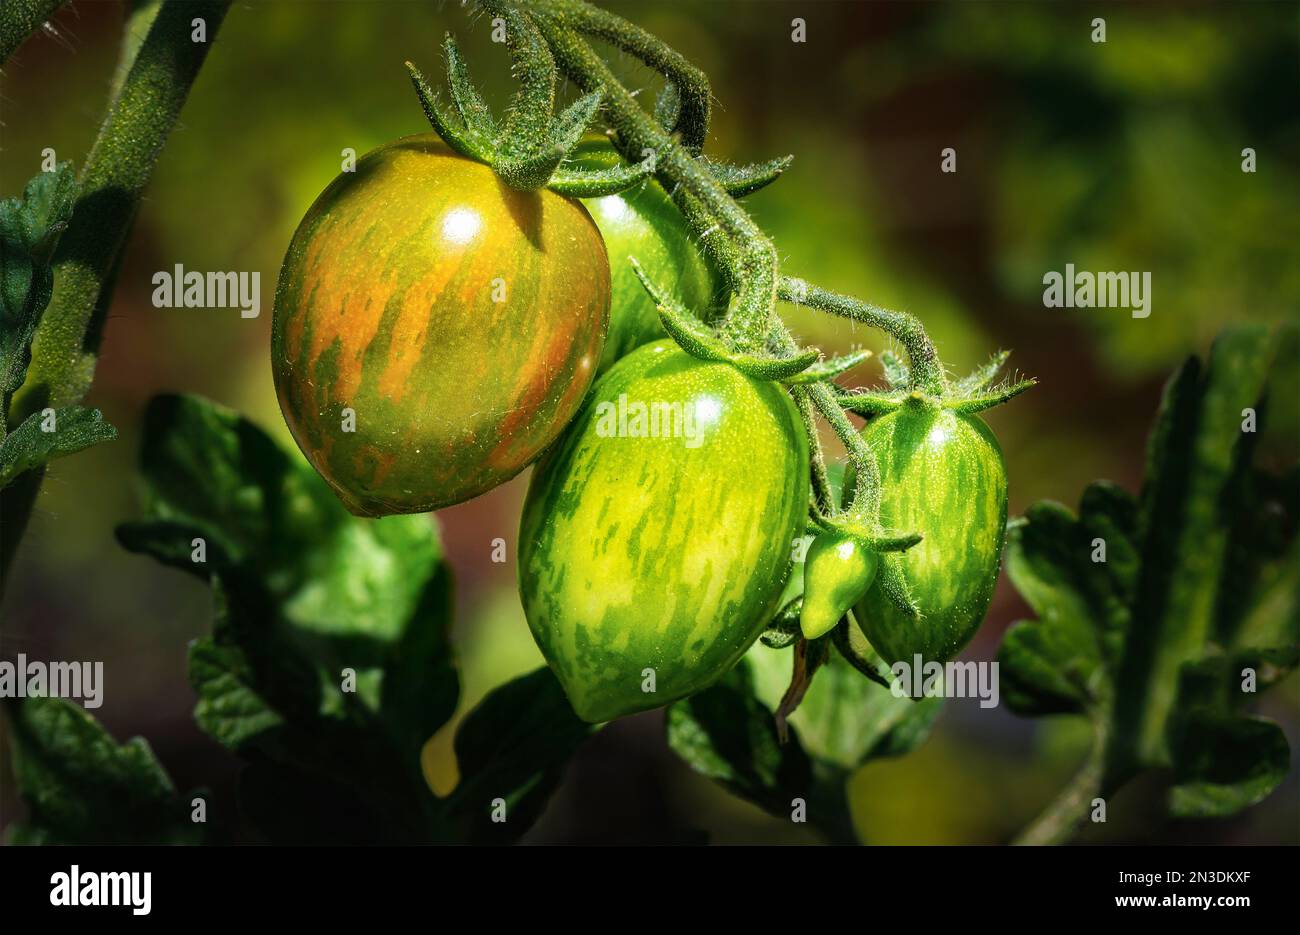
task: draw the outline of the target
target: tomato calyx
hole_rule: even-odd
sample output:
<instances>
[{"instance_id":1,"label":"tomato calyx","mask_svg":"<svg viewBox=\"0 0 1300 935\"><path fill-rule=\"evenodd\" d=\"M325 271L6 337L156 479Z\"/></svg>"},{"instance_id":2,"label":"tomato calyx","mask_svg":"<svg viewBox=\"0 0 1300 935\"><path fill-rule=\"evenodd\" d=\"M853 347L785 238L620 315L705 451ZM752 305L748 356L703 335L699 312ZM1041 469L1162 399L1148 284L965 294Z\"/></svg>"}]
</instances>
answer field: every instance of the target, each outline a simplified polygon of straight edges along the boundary
<instances>
[{"instance_id":1,"label":"tomato calyx","mask_svg":"<svg viewBox=\"0 0 1300 935\"><path fill-rule=\"evenodd\" d=\"M844 390L837 388L837 399L843 408L866 417L880 416L896 411L906 404L923 404L966 414L972 414L1004 404L1038 383L1035 378L1013 379L995 382L1009 355L1009 351L999 351L985 364L938 395L926 393L913 386L908 368L887 352L880 356L889 386L883 390Z\"/></svg>"},{"instance_id":2,"label":"tomato calyx","mask_svg":"<svg viewBox=\"0 0 1300 935\"><path fill-rule=\"evenodd\" d=\"M793 349L783 357L755 353L737 348L724 334L716 333L651 280L635 257L628 258L646 291L654 302L664 329L683 350L697 359L730 364L750 378L761 381L789 381L807 371L823 358L818 348Z\"/></svg>"},{"instance_id":3,"label":"tomato calyx","mask_svg":"<svg viewBox=\"0 0 1300 935\"><path fill-rule=\"evenodd\" d=\"M413 62L405 64L427 119L444 141L459 154L488 165L510 188L530 192L545 187L563 195L579 198L600 197L620 192L643 181L653 172L653 158L634 165L621 164L596 170L564 165L590 125L604 99L603 89L597 88L555 115L556 68L551 52L531 21L511 8L505 8L507 40L520 87L500 126L473 84L454 38L449 33L443 41L452 109L448 110Z\"/></svg>"}]
</instances>

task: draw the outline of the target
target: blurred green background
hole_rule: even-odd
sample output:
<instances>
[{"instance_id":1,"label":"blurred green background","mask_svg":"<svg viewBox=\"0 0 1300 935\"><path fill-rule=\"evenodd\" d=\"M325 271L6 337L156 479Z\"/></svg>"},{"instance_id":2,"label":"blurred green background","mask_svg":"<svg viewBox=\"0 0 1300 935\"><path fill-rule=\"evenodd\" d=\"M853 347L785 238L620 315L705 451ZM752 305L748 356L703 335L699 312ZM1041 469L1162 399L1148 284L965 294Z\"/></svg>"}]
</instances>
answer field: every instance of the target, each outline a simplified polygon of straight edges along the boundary
<instances>
[{"instance_id":1,"label":"blurred green background","mask_svg":"<svg viewBox=\"0 0 1300 935\"><path fill-rule=\"evenodd\" d=\"M1300 318L1300 20L1294 3L1109 5L996 3L671 2L607 4L665 39L710 74L717 103L710 146L716 156L746 161L794 152L794 167L746 204L777 243L787 272L923 317L949 369L961 375L999 347L1013 348L1012 365L1042 385L988 417L1007 453L1012 513L1043 497L1074 505L1085 483L1103 476L1137 490L1147 429L1166 374L1228 322ZM407 58L438 74L442 34L453 30L496 106L511 93L506 54L456 3L240 1L224 23L140 210L107 326L91 403L122 431L119 441L52 465L6 596L0 657L105 660L108 702L96 713L117 736L146 735L182 789L204 784L229 804L238 763L193 727L184 646L209 627L209 589L115 546L113 525L137 514L133 477L140 416L147 398L160 391L195 391L248 413L291 447L272 389L268 349L274 278L297 220L338 170L345 146L358 152L427 128L401 64ZM867 765L852 781L854 820L871 843L998 842L1009 839L1069 776L1087 741L1081 726L1063 718L1034 723L969 700L950 702L933 737L910 757ZM530 841L694 841L703 830L716 842L816 840L719 791L668 753L658 712L620 721L587 744ZM38 169L43 147L81 164L105 101L123 22L121 3L81 1L57 16L57 36L37 35L9 62L0 91L0 195L14 195ZM466 710L491 687L540 663L515 595L513 563L491 563L492 539L513 541L527 475L476 500L436 514L457 578L457 617ZM1300 843L1300 786L1294 774L1263 804L1231 822L1166 822L1155 785L1126 788L1083 841ZM150 276L179 262L188 269L261 271L263 315L249 322L235 310L153 309ZM1152 314L1043 308L1042 275L1069 263L1080 269L1151 271ZM829 350L888 347L880 334L808 311L786 310L799 337ZM1004 628L1028 612L1004 580L968 658L991 659ZM1276 401L1267 458L1295 458L1300 420L1296 398ZM1262 705L1300 748L1300 690L1294 676ZM454 773L445 736L428 747L425 767L437 785ZM655 78L614 53L631 87L657 88ZM0 790L0 827L16 814L12 788ZM957 150L957 173L938 171L943 148ZM1095 15L1105 16L1107 42L1090 41ZM877 368L868 361L849 382L873 383ZM791 42L793 18L806 20L807 43ZM1257 172L1241 171L1243 147L1257 151Z\"/></svg>"}]
</instances>

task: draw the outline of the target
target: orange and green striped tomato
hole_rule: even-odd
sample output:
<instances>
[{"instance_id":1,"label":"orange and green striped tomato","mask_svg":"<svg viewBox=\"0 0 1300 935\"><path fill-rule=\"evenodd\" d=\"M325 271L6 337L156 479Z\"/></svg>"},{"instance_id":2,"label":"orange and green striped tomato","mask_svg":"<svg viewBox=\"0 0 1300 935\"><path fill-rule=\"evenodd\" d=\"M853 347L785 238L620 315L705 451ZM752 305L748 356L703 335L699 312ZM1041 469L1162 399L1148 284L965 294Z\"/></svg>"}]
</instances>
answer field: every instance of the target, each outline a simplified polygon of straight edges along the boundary
<instances>
[{"instance_id":1,"label":"orange and green striped tomato","mask_svg":"<svg viewBox=\"0 0 1300 935\"><path fill-rule=\"evenodd\" d=\"M926 662L943 662L955 656L973 636L986 614L998 575L1007 517L1007 483L1002 451L988 426L978 416L957 414L914 396L901 409L869 422L862 435L875 454L881 471L881 523L888 531L922 533L922 542L901 553L884 553L881 567L892 563L900 573L921 616L909 617L881 588L882 573L855 608L855 617L872 646L890 665L901 660L913 666L916 653Z\"/></svg>"},{"instance_id":2,"label":"orange and green striped tomato","mask_svg":"<svg viewBox=\"0 0 1300 935\"><path fill-rule=\"evenodd\" d=\"M552 442L577 410L595 375L608 323L609 265L600 233L580 202L545 191L524 194L505 187L488 167L451 153L432 133L397 140L367 154L323 191L299 225L280 271L272 333L272 362L277 393L286 421L302 451L350 509L362 515L423 512L473 498L516 475Z\"/></svg>"},{"instance_id":3,"label":"orange and green striped tomato","mask_svg":"<svg viewBox=\"0 0 1300 935\"><path fill-rule=\"evenodd\" d=\"M619 362L597 383L569 430L534 470L521 521L518 568L521 600L533 635L580 717L594 723L667 704L703 688L727 671L749 647L774 615L791 562L792 543L805 523L809 494L807 441L793 404L777 384L754 382L727 364L697 361L666 340L643 346Z\"/></svg>"},{"instance_id":4,"label":"orange and green striped tomato","mask_svg":"<svg viewBox=\"0 0 1300 935\"><path fill-rule=\"evenodd\" d=\"M628 258L635 257L653 281L668 289L685 306L707 321L716 317L723 286L721 277L695 247L682 215L662 187L652 178L622 193L583 200L599 228L607 246L611 268L611 304L609 332L599 366L601 374L636 347L666 336L653 301L638 279ZM575 163L587 168L600 169L619 164L620 156L604 137L588 137L574 151Z\"/></svg>"}]
</instances>

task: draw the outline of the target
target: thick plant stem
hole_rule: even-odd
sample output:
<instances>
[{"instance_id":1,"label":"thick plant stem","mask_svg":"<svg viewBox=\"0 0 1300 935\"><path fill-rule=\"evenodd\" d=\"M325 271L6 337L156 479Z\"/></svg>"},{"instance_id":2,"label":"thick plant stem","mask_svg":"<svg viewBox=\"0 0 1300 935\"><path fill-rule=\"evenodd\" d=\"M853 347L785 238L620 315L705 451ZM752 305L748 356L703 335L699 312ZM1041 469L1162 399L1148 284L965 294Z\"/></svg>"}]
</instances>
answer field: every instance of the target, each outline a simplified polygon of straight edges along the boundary
<instances>
[{"instance_id":1,"label":"thick plant stem","mask_svg":"<svg viewBox=\"0 0 1300 935\"><path fill-rule=\"evenodd\" d=\"M80 176L81 193L68 228L61 237L55 257L53 295L37 330L27 379L13 399L9 424L15 425L40 408L78 403L90 386L102 323L110 300L123 247L142 191L229 5L227 0L196 2L169 1L164 3L138 2L130 13L110 109ZM44 472L34 470L0 493L0 511L4 518L4 541L0 548L0 595L4 590L16 548L34 507ZM192 41L193 19L205 19L206 42ZM143 42L131 36L147 24Z\"/></svg>"},{"instance_id":2,"label":"thick plant stem","mask_svg":"<svg viewBox=\"0 0 1300 935\"><path fill-rule=\"evenodd\" d=\"M908 314L879 307L847 296L834 293L793 277L782 277L779 289L780 297L786 301L845 317L883 330L898 340L907 351L914 386L932 395L941 395L946 388L946 379L935 348L919 321Z\"/></svg>"},{"instance_id":3,"label":"thick plant stem","mask_svg":"<svg viewBox=\"0 0 1300 935\"><path fill-rule=\"evenodd\" d=\"M46 406L63 406L82 399L91 382L107 299L105 287L111 279L133 219L138 201L229 5L225 0L170 0L162 5L129 69L81 173L81 190L70 225L61 238L55 255L53 295L36 333L27 380L14 399L11 425ZM191 38L195 19L205 20L206 40L198 43Z\"/></svg>"},{"instance_id":4,"label":"thick plant stem","mask_svg":"<svg viewBox=\"0 0 1300 935\"><path fill-rule=\"evenodd\" d=\"M679 186L696 198L735 242L737 249L727 260L739 266L727 271L729 281L739 283L734 304L722 329L740 351L759 351L765 346L768 330L775 318L778 260L774 245L703 164L671 138L635 100L584 40L574 34L579 28L568 5L535 0L529 6L562 71L585 93L603 88L606 113L619 135L618 147L631 164L640 161L646 151L656 154L657 176L669 191Z\"/></svg>"},{"instance_id":5,"label":"thick plant stem","mask_svg":"<svg viewBox=\"0 0 1300 935\"><path fill-rule=\"evenodd\" d=\"M5 0L0 7L0 66L2 66L24 41L54 15L67 0Z\"/></svg>"},{"instance_id":6,"label":"thick plant stem","mask_svg":"<svg viewBox=\"0 0 1300 935\"><path fill-rule=\"evenodd\" d=\"M1018 845L1045 845L1065 843L1073 837L1087 815L1093 800L1104 794L1106 767L1104 738L1098 737L1082 767L1051 803L1012 843Z\"/></svg>"}]
</instances>

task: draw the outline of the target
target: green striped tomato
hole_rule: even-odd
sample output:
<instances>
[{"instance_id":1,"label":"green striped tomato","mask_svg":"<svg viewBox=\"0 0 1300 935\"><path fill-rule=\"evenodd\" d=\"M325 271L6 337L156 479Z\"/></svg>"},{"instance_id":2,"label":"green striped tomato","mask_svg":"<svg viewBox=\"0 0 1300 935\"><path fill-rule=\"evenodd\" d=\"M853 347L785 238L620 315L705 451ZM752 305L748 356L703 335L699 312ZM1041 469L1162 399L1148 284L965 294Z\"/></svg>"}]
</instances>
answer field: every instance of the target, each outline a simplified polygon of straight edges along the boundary
<instances>
[{"instance_id":1,"label":"green striped tomato","mask_svg":"<svg viewBox=\"0 0 1300 935\"><path fill-rule=\"evenodd\" d=\"M278 398L289 428L306 456L353 512L363 515L422 512L467 500L511 478L537 457L572 418L594 377L608 323L609 265L600 233L580 202L545 191L525 193L510 190L485 166L452 153L432 133L397 140L367 154L332 182L308 211L292 240L279 278L272 332L272 362Z\"/></svg>"},{"instance_id":2,"label":"green striped tomato","mask_svg":"<svg viewBox=\"0 0 1300 935\"><path fill-rule=\"evenodd\" d=\"M957 654L973 636L988 609L998 574L1007 518L1007 483L1002 451L988 426L978 416L957 414L914 396L899 410L869 422L862 435L875 454L881 471L881 521L884 528L898 532L921 532L923 541L902 553L885 553L880 561L896 566L920 612L919 619L907 616L881 589L881 575L855 608L855 617L867 638L888 664L905 660L910 666L916 653L926 661L944 662Z\"/></svg>"},{"instance_id":3,"label":"green striped tomato","mask_svg":"<svg viewBox=\"0 0 1300 935\"><path fill-rule=\"evenodd\" d=\"M712 317L722 280L693 244L684 219L663 188L652 178L622 193L584 200L606 243L611 265L611 303L609 332L599 366L600 373L638 346L666 336L655 307L627 259L633 255L654 281L665 285L687 307L706 320ZM620 158L610 143L602 137L584 139L575 150L574 159L578 165L596 170L617 164Z\"/></svg>"},{"instance_id":4,"label":"green striped tomato","mask_svg":"<svg viewBox=\"0 0 1300 935\"><path fill-rule=\"evenodd\" d=\"M778 385L753 381L729 365L697 361L666 340L646 345L620 361L597 383L568 432L535 468L523 511L519 543L519 585L524 610L535 639L580 717L593 723L664 705L703 688L732 667L774 615L791 562L792 541L802 531L808 506L808 448L796 409Z\"/></svg>"}]
</instances>

